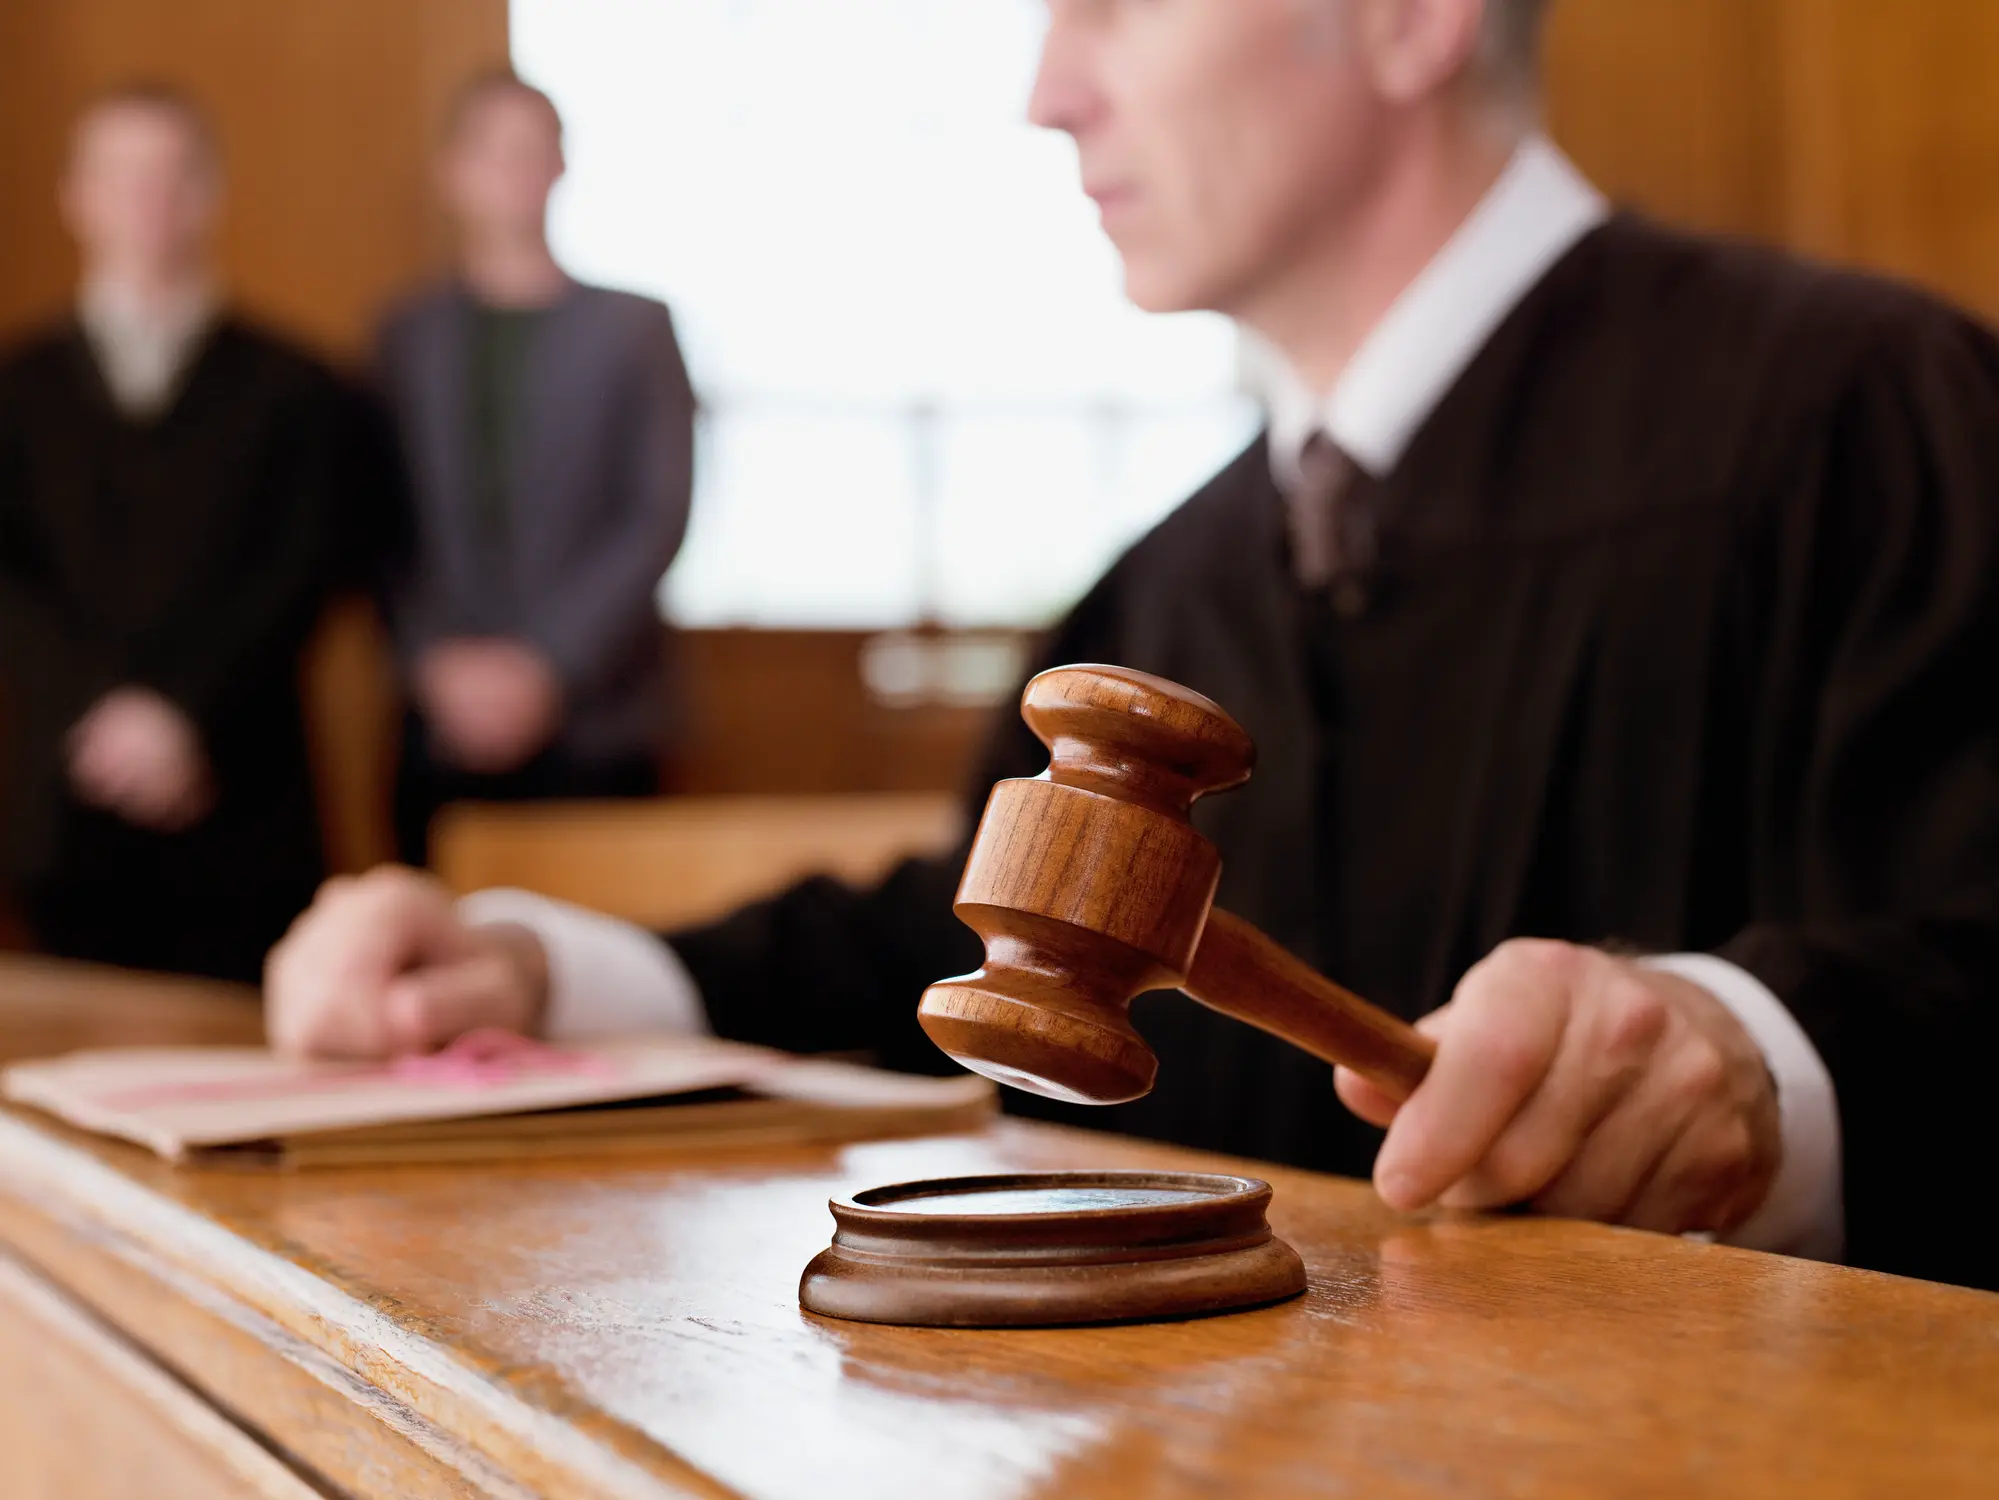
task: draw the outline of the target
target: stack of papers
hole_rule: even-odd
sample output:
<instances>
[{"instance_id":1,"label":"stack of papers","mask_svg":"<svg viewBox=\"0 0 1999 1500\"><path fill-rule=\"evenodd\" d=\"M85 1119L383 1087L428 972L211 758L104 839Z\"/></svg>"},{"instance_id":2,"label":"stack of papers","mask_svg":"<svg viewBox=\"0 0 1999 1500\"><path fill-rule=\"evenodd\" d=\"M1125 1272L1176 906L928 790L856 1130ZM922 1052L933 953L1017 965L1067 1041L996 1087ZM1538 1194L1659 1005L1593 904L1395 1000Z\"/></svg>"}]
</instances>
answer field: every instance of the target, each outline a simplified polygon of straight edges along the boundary
<instances>
[{"instance_id":1,"label":"stack of papers","mask_svg":"<svg viewBox=\"0 0 1999 1500\"><path fill-rule=\"evenodd\" d=\"M447 1160L644 1150L675 1144L776 1144L934 1133L975 1128L996 1112L996 1091L988 1081L967 1075L940 1079L892 1073L705 1038L642 1038L563 1048L504 1033L479 1031L434 1055L385 1063L302 1063L256 1048L177 1047L94 1050L10 1066L0 1078L0 1093L80 1128L137 1143L172 1161L296 1166Z\"/></svg>"}]
</instances>

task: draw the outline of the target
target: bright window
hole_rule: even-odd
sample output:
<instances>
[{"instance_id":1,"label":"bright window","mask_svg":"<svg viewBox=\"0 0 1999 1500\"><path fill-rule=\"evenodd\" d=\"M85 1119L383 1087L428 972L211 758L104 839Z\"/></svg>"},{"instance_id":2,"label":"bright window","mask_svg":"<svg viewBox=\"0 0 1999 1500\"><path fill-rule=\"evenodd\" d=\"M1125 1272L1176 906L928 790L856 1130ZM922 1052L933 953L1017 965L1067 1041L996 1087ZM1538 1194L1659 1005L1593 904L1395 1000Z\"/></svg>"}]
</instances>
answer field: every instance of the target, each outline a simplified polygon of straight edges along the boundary
<instances>
[{"instance_id":1,"label":"bright window","mask_svg":"<svg viewBox=\"0 0 1999 1500\"><path fill-rule=\"evenodd\" d=\"M1146 318L1122 300L1116 261L1079 189L1070 145L1023 122L1044 12L1033 0L513 0L515 65L554 96L568 121L571 170L554 212L557 252L580 277L657 294L672 305L705 409L694 532L665 589L672 614L686 623L851 626L1043 623L1071 602L1121 549L1238 449L1254 427L1231 328L1215 317Z\"/></svg>"}]
</instances>

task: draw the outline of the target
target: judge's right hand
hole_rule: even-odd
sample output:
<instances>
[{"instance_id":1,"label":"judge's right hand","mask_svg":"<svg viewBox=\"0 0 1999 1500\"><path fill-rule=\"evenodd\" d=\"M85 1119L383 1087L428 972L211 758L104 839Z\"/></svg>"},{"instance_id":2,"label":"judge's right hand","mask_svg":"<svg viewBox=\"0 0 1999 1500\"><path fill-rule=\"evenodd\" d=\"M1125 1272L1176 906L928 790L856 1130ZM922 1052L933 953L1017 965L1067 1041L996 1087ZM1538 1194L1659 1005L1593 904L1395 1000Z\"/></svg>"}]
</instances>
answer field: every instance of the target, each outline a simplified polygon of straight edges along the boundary
<instances>
[{"instance_id":1,"label":"judge's right hand","mask_svg":"<svg viewBox=\"0 0 1999 1500\"><path fill-rule=\"evenodd\" d=\"M471 925L460 919L453 896L431 876L406 868L386 865L363 876L332 878L269 956L265 968L265 1014L268 1039L275 1049L295 1056L377 1059L433 1050L469 1030L491 1027L531 1034L539 1024L547 993L547 961L538 939L524 928L507 924Z\"/></svg>"}]
</instances>

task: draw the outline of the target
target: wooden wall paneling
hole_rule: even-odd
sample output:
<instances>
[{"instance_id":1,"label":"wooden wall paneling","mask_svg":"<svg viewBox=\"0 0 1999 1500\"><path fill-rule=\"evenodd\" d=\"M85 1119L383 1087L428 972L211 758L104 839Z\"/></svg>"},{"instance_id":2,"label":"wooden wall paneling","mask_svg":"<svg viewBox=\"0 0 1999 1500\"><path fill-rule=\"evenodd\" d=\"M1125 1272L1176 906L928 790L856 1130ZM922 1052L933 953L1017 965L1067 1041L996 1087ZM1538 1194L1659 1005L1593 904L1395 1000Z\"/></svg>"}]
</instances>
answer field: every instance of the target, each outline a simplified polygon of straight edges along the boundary
<instances>
[{"instance_id":1,"label":"wooden wall paneling","mask_svg":"<svg viewBox=\"0 0 1999 1500\"><path fill-rule=\"evenodd\" d=\"M353 874L395 857L396 850L390 812L396 755L399 748L401 706L386 631L373 603L357 597L337 601L322 623L303 664L303 683L327 864L332 871Z\"/></svg>"},{"instance_id":2,"label":"wooden wall paneling","mask_svg":"<svg viewBox=\"0 0 1999 1500\"><path fill-rule=\"evenodd\" d=\"M1761 237L1810 254L1915 280L1989 317L1999 317L1999 87L1999 7L1988 0L1555 0L1549 50L1549 117L1555 137L1614 198L1691 227Z\"/></svg>"},{"instance_id":3,"label":"wooden wall paneling","mask_svg":"<svg viewBox=\"0 0 1999 1500\"><path fill-rule=\"evenodd\" d=\"M433 830L433 865L444 882L462 893L499 886L528 889L665 932L708 922L813 875L828 874L860 886L876 881L907 856L946 853L962 834L962 811L955 796L940 792L870 794L846 792L833 796L685 796L635 802L546 803L530 807L461 806L444 811Z\"/></svg>"},{"instance_id":4,"label":"wooden wall paneling","mask_svg":"<svg viewBox=\"0 0 1999 1500\"><path fill-rule=\"evenodd\" d=\"M1781 229L1781 186L1786 169L1780 129L1780 31L1769 0L1554 0L1547 51L1547 94L1550 131L1579 164L1612 198L1674 222L1712 231L1773 235Z\"/></svg>"},{"instance_id":5,"label":"wooden wall paneling","mask_svg":"<svg viewBox=\"0 0 1999 1500\"><path fill-rule=\"evenodd\" d=\"M227 154L230 192L220 248L231 291L248 308L341 359L362 358L384 303L439 262L445 237L428 188L430 149L447 100L469 73L506 63L506 0L173 0L6 0L0 7L0 273L0 328L16 327L60 311L72 295L75 259L56 219L53 197L73 114L91 94L122 79L159 78L186 86L214 112ZM350 604L330 616L305 670L331 860L340 869L360 868L390 853L386 801L394 719L378 623Z\"/></svg>"},{"instance_id":6,"label":"wooden wall paneling","mask_svg":"<svg viewBox=\"0 0 1999 1500\"><path fill-rule=\"evenodd\" d=\"M506 61L505 0L325 0L269 6L254 0L8 0L0 24L0 89L7 128L0 217L11 226L0 262L0 323L34 317L65 303L73 277L73 258L53 214L52 194L73 113L93 92L125 78L158 77L187 86L214 112L227 153L231 191L221 248L232 287L245 304L330 349L351 354L363 350L383 301L434 262L443 244L427 183L429 148L443 102L465 73Z\"/></svg>"},{"instance_id":7,"label":"wooden wall paneling","mask_svg":"<svg viewBox=\"0 0 1999 1500\"><path fill-rule=\"evenodd\" d=\"M673 778L677 790L707 794L754 792L813 793L962 790L996 715L992 706L924 702L905 707L878 702L866 690L860 659L873 632L719 629L684 632L676 643L689 720L689 737L679 752Z\"/></svg>"},{"instance_id":8,"label":"wooden wall paneling","mask_svg":"<svg viewBox=\"0 0 1999 1500\"><path fill-rule=\"evenodd\" d=\"M56 36L61 7L52 0L9 0L0 6L0 226L0 331L46 314L51 300L67 295L72 258L55 223L55 175L61 160L62 132L56 123L66 115L72 90L65 85L64 54Z\"/></svg>"},{"instance_id":9,"label":"wooden wall paneling","mask_svg":"<svg viewBox=\"0 0 1999 1500\"><path fill-rule=\"evenodd\" d=\"M1778 0L1786 68L1783 95L1787 174L1782 237L1798 248L1916 280L1992 319L1999 316L1999 74L1999 7L1988 0Z\"/></svg>"},{"instance_id":10,"label":"wooden wall paneling","mask_svg":"<svg viewBox=\"0 0 1999 1500\"><path fill-rule=\"evenodd\" d=\"M1778 91L1778 136L1783 164L1772 237L1794 249L1828 259L1838 259L1846 249L1847 159L1847 123L1842 116L1841 81L1849 72L1840 56L1845 30L1841 0L1764 0L1775 13L1783 66Z\"/></svg>"},{"instance_id":11,"label":"wooden wall paneling","mask_svg":"<svg viewBox=\"0 0 1999 1500\"><path fill-rule=\"evenodd\" d=\"M1988 0L1556 0L1549 51L1550 127L1612 196L1692 227L1756 235L1916 278L1989 314L1999 314L1999 90L1987 86L1999 59L1999 6ZM225 248L232 281L250 304L340 353L360 352L381 301L437 257L441 230L427 203L425 151L444 103L462 75L506 58L505 0L175 0L5 0L0 7L0 326L58 307L69 296L72 260L53 217L52 192L70 112L91 89L135 72L183 79L213 105L228 143L234 180ZM934 705L890 707L869 699L857 668L866 633L716 630L681 638L694 727L677 772L680 786L698 792L942 789L959 786L992 717L985 709ZM330 852L342 869L369 863L388 849L383 807L394 720L374 625L350 612L333 624L310 675L328 800Z\"/></svg>"}]
</instances>

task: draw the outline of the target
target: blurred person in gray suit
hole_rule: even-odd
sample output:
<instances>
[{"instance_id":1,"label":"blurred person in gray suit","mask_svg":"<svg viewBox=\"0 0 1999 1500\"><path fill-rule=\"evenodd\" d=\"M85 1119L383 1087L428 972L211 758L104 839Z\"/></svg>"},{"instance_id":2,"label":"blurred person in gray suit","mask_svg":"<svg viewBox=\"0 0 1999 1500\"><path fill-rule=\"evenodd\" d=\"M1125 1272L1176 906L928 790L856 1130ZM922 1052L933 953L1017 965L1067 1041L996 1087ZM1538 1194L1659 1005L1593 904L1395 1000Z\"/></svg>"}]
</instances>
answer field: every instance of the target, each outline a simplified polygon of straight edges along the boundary
<instances>
[{"instance_id":1,"label":"blurred person in gray suit","mask_svg":"<svg viewBox=\"0 0 1999 1500\"><path fill-rule=\"evenodd\" d=\"M547 202L564 169L561 118L546 95L507 73L476 78L459 97L441 148L438 184L460 241L455 274L395 308L381 334L381 381L400 436L411 487L408 538L389 582L389 617L409 701L396 796L397 835L405 860L425 862L431 818L447 802L653 795L673 721L657 586L681 545L690 511L695 402L667 308L657 301L576 282L553 258L546 235Z\"/></svg>"}]
</instances>

